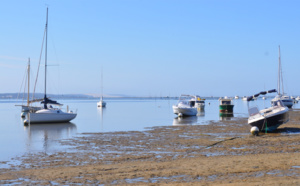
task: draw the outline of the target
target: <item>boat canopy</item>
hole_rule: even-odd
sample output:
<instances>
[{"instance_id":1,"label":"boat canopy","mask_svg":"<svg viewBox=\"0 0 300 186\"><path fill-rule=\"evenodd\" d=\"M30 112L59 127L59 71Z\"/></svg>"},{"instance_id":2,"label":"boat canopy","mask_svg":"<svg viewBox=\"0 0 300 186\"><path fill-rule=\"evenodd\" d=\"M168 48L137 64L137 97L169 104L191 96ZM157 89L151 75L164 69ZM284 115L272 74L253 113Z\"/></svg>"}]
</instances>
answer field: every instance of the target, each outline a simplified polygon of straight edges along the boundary
<instances>
[{"instance_id":1,"label":"boat canopy","mask_svg":"<svg viewBox=\"0 0 300 186\"><path fill-rule=\"evenodd\" d=\"M266 91L262 91L259 93L255 94L252 96L247 97L247 101L251 101L252 100L260 95L264 95L268 93L273 93L278 91L275 89L271 89L273 90Z\"/></svg>"}]
</instances>

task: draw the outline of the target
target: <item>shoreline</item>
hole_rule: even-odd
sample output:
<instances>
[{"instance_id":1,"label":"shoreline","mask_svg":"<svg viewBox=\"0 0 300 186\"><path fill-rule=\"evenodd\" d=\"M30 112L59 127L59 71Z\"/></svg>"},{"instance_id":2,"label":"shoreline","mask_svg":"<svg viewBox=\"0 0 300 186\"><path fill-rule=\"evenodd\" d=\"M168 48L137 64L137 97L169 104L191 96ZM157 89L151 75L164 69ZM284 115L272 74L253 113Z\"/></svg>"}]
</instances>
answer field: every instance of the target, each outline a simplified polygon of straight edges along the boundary
<instances>
[{"instance_id":1,"label":"shoreline","mask_svg":"<svg viewBox=\"0 0 300 186\"><path fill-rule=\"evenodd\" d=\"M56 184L60 185L87 184L117 184L156 185L166 184L179 185L187 184L191 185L246 184L252 185L256 184L277 185L281 184L296 185L300 184L297 178L300 174L300 160L299 156L300 148L300 110L295 109L290 111L290 122L279 127L277 133L260 133L258 137L250 135L250 127L247 123L247 118L236 118L226 121L211 121L206 125L188 125L157 127L153 127L144 131L115 132L103 133L85 133L73 139L59 141L67 149L51 154L42 153L34 154L27 154L16 159L23 163L8 169L0 169L0 184L32 184L43 185Z\"/></svg>"}]
</instances>

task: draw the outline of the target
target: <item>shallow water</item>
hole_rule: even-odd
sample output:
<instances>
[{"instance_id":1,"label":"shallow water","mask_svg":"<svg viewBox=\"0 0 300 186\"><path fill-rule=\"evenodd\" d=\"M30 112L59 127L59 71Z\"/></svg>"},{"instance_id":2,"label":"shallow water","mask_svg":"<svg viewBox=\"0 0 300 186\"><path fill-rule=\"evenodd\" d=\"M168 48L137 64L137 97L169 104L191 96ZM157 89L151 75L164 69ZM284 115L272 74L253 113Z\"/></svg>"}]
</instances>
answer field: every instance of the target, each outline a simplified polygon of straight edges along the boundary
<instances>
[{"instance_id":1,"label":"shallow water","mask_svg":"<svg viewBox=\"0 0 300 186\"><path fill-rule=\"evenodd\" d=\"M219 102L215 99L210 99L206 100L206 104L204 112L200 112L198 116L179 119L173 114L172 107L178 100L166 99L110 99L106 100L107 104L107 108L97 108L96 104L98 100L94 99L89 99L85 100L61 100L60 102L68 106L75 111L77 107L78 116L70 123L60 124L48 124L24 126L22 118L20 116L21 112L21 108L14 105L21 104L21 101L13 100L0 100L0 114L2 120L0 124L1 128L0 133L0 161L8 161L15 156L20 156L26 153L36 153L40 152L51 153L62 150L65 150L65 146L60 145L59 140L71 138L75 137L82 133L108 132L123 131L140 131L145 130L149 127L158 126L173 126L193 124L194 125L205 125L211 120L232 120L238 117L247 117L247 102L240 100L234 100L235 107L233 115L220 115L218 106ZM251 104L257 104L261 109L269 105L270 100L257 100ZM300 108L297 103L294 108Z\"/></svg>"}]
</instances>

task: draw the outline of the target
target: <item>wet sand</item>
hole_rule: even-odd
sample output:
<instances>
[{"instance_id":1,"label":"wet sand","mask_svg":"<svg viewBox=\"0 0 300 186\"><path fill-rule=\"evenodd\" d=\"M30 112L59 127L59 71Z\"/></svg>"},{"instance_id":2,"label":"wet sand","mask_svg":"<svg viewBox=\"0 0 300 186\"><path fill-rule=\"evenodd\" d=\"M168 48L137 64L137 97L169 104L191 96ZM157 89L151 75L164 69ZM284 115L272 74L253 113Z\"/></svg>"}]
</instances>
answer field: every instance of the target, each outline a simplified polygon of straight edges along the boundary
<instances>
[{"instance_id":1,"label":"wet sand","mask_svg":"<svg viewBox=\"0 0 300 186\"><path fill-rule=\"evenodd\" d=\"M60 141L65 146L65 150L51 154L42 153L36 154L27 154L14 160L22 161L21 165L13 165L8 169L0 169L0 184L45 185L93 185L110 184L157 185L279 185L300 185L300 136L300 110L292 110L290 114L290 122L281 126L276 133L262 133L258 136L251 136L247 118L233 118L229 120L210 122L206 125L185 125L149 128L142 132L126 132L83 134L73 139Z\"/></svg>"}]
</instances>

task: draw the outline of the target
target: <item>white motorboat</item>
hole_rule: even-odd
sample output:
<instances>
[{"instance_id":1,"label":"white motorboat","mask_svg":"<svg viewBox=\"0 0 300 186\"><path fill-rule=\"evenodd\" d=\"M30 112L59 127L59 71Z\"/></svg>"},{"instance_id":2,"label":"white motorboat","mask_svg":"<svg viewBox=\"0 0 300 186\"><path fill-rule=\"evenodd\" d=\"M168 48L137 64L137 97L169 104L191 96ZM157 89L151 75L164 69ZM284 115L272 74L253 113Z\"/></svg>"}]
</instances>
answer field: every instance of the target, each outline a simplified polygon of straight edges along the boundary
<instances>
[{"instance_id":1,"label":"white motorboat","mask_svg":"<svg viewBox=\"0 0 300 186\"><path fill-rule=\"evenodd\" d=\"M289 112L288 114L289 109L285 106L284 105L280 99L274 102L271 106L271 107L261 110L259 110L257 106L251 107L250 108L248 103L248 107L249 116L248 120L248 124L259 129L259 131L266 131L271 132L275 130L281 125L289 121ZM256 94L253 96L248 97L248 102L252 100L254 97L258 97L260 95L264 95L267 93L272 93L277 91L275 89L267 91L263 91L258 94Z\"/></svg>"},{"instance_id":2,"label":"white motorboat","mask_svg":"<svg viewBox=\"0 0 300 186\"><path fill-rule=\"evenodd\" d=\"M278 72L278 94L275 98L271 100L271 103L274 104L279 100L281 100L283 104L289 108L292 108L294 101L291 97L286 95L284 91L284 88L282 78L283 80L282 73L281 59L280 50L280 45L279 47L279 55Z\"/></svg>"},{"instance_id":3,"label":"white motorboat","mask_svg":"<svg viewBox=\"0 0 300 186\"><path fill-rule=\"evenodd\" d=\"M227 97L226 95L224 98L219 99L219 111L222 112L233 113L234 104L233 103L232 99Z\"/></svg>"},{"instance_id":4,"label":"white motorboat","mask_svg":"<svg viewBox=\"0 0 300 186\"><path fill-rule=\"evenodd\" d=\"M196 95L194 99L193 97L192 100L196 99L195 100L195 108L196 106L198 110L204 110L205 106L205 99L201 98L200 96Z\"/></svg>"},{"instance_id":5,"label":"white motorboat","mask_svg":"<svg viewBox=\"0 0 300 186\"><path fill-rule=\"evenodd\" d=\"M298 96L295 98L298 102L300 100L300 96Z\"/></svg>"},{"instance_id":6,"label":"white motorboat","mask_svg":"<svg viewBox=\"0 0 300 186\"><path fill-rule=\"evenodd\" d=\"M239 99L239 96L235 96L235 99Z\"/></svg>"},{"instance_id":7,"label":"white motorboat","mask_svg":"<svg viewBox=\"0 0 300 186\"><path fill-rule=\"evenodd\" d=\"M196 104L196 100L199 98L202 99L198 96L195 96L182 94L179 99L178 103L175 105L173 105L173 112L179 116L196 116L199 109L200 110L202 106L204 109L204 104L199 102L199 103Z\"/></svg>"},{"instance_id":8,"label":"white motorboat","mask_svg":"<svg viewBox=\"0 0 300 186\"><path fill-rule=\"evenodd\" d=\"M247 101L247 96L243 96L242 99L243 101Z\"/></svg>"},{"instance_id":9,"label":"white motorboat","mask_svg":"<svg viewBox=\"0 0 300 186\"><path fill-rule=\"evenodd\" d=\"M42 102L40 103L43 105L43 109L38 110L36 111L30 110L28 118L24 121L25 124L40 123L55 123L68 122L75 118L78 115L72 111L69 110L67 106L67 112L63 112L60 108L53 108L52 105L55 105L62 106L62 104L60 104L53 100L50 100L47 96L46 92L47 88L46 84L47 80L47 52L47 41L48 21L48 8L47 8L45 32L45 77L44 98Z\"/></svg>"}]
</instances>

